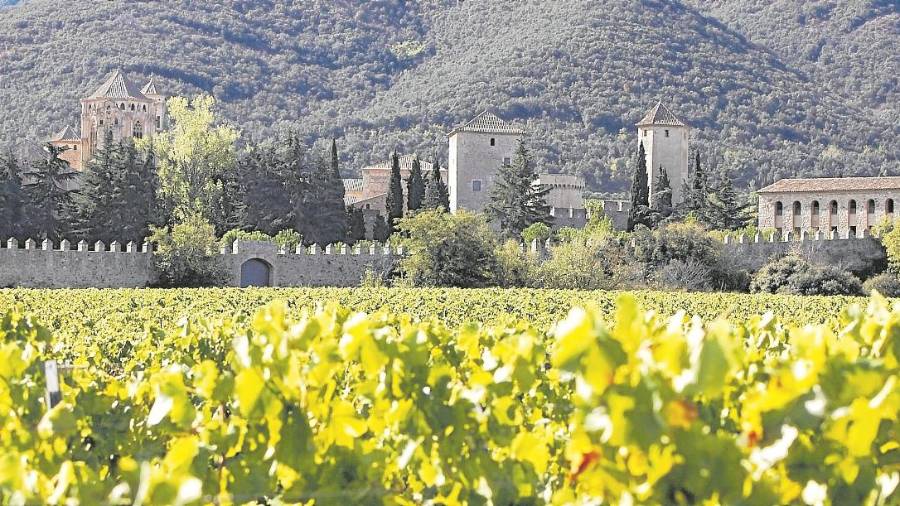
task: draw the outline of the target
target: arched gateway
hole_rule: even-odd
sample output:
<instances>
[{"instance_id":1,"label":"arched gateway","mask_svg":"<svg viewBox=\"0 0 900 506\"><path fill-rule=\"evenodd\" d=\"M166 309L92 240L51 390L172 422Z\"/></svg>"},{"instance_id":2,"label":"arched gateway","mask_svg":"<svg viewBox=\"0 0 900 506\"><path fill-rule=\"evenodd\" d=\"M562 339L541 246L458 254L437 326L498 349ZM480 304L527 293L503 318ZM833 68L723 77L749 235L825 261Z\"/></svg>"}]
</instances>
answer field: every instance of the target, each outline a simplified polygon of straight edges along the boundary
<instances>
[{"instance_id":1,"label":"arched gateway","mask_svg":"<svg viewBox=\"0 0 900 506\"><path fill-rule=\"evenodd\" d=\"M256 258L245 261L241 266L240 287L261 286L271 286L271 266L263 260Z\"/></svg>"}]
</instances>

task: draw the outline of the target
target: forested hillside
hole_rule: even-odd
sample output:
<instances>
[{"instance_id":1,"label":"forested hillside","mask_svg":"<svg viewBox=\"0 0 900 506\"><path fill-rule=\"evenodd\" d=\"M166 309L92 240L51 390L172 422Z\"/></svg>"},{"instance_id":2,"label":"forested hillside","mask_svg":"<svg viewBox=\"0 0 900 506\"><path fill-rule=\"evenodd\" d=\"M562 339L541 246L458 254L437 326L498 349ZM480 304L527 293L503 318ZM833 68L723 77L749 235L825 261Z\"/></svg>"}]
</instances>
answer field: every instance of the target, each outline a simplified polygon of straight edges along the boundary
<instances>
[{"instance_id":1,"label":"forested hillside","mask_svg":"<svg viewBox=\"0 0 900 506\"><path fill-rule=\"evenodd\" d=\"M222 115L249 136L266 136L275 129L291 127L309 139L338 136L348 170L385 158L393 148L427 155L446 152L445 133L451 126L487 108L526 126L544 170L582 173L594 190L622 190L634 144L633 124L660 97L696 128L696 144L706 157L733 170L738 179L757 185L788 175L899 173L897 53L900 19L896 3L889 0L825 1L663 0L543 1L452 0L359 2L343 0L296 3L251 1L146 3L29 0L5 9L0 17L0 141L23 152L54 130L77 119L79 98L89 93L109 70L120 68L138 80L154 74L162 91L172 94L212 93L219 99Z\"/></svg>"}]
</instances>

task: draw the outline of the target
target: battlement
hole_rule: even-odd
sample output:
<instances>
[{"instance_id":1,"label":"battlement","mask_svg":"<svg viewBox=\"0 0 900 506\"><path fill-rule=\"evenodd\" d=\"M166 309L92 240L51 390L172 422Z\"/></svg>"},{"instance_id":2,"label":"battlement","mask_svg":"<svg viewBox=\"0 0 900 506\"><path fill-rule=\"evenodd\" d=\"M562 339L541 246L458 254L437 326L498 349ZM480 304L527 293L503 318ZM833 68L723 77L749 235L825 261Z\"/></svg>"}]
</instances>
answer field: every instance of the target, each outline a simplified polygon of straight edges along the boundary
<instances>
[{"instance_id":1,"label":"battlement","mask_svg":"<svg viewBox=\"0 0 900 506\"><path fill-rule=\"evenodd\" d=\"M722 239L723 244L739 243L737 244L754 243L777 243L782 242L787 243L796 242L819 241L851 241L871 239L876 236L871 235L868 229L864 229L861 236L850 235L848 230L841 234L835 230L829 232L818 230L812 232L803 230L798 234L789 231L783 234L776 232L757 232L751 237L741 233L735 234L725 234Z\"/></svg>"},{"instance_id":2,"label":"battlement","mask_svg":"<svg viewBox=\"0 0 900 506\"><path fill-rule=\"evenodd\" d=\"M99 288L152 286L158 278L154 265L154 249L152 244L114 241L107 245L101 241L90 244L83 240L74 245L66 239L56 243L47 239L38 244L35 240L10 238L0 244L0 287L71 288L94 287ZM356 286L368 271L385 276L404 253L402 246L394 246L388 243L369 243L365 245L312 245L307 247L300 245L290 250L268 242L238 240L229 246L223 246L218 253L226 270L232 274L231 285L241 286L243 271L247 262L253 260L265 263L269 272L268 284L276 286Z\"/></svg>"}]
</instances>

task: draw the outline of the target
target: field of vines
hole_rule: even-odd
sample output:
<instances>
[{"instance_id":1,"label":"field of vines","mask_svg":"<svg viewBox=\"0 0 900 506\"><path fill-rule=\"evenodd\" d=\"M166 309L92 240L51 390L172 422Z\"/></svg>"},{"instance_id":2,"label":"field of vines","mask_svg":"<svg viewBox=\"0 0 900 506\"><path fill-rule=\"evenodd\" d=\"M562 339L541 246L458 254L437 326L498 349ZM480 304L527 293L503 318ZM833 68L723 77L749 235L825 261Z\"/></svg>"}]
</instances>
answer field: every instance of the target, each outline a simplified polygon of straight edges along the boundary
<instances>
[{"instance_id":1,"label":"field of vines","mask_svg":"<svg viewBox=\"0 0 900 506\"><path fill-rule=\"evenodd\" d=\"M867 299L660 293L611 293L531 290L274 289L210 290L0 290L0 504L444 504L748 504L900 504L900 307L878 297ZM49 359L60 363L58 400L47 395Z\"/></svg>"}]
</instances>

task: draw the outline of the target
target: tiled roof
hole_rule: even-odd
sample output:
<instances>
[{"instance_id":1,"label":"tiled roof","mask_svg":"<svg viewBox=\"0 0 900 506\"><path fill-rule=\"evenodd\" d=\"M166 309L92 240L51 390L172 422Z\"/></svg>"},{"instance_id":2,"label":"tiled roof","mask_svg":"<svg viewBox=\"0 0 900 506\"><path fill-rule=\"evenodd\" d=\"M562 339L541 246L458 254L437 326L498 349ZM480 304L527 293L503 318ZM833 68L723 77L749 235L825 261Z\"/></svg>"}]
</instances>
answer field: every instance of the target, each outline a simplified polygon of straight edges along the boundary
<instances>
[{"instance_id":1,"label":"tiled roof","mask_svg":"<svg viewBox=\"0 0 900 506\"><path fill-rule=\"evenodd\" d=\"M678 119L660 100L635 126L652 126L656 125L663 126L687 126L683 122Z\"/></svg>"},{"instance_id":2,"label":"tiled roof","mask_svg":"<svg viewBox=\"0 0 900 506\"><path fill-rule=\"evenodd\" d=\"M152 77L145 86L141 89L141 93L146 96L153 95L159 95L156 88L155 84Z\"/></svg>"},{"instance_id":3,"label":"tiled roof","mask_svg":"<svg viewBox=\"0 0 900 506\"><path fill-rule=\"evenodd\" d=\"M80 135L77 134L74 129L69 126L66 126L60 131L56 134L49 140L52 142L67 142L80 141L81 139Z\"/></svg>"},{"instance_id":4,"label":"tiled roof","mask_svg":"<svg viewBox=\"0 0 900 506\"><path fill-rule=\"evenodd\" d=\"M413 160L417 159L415 155L403 155L398 157L399 164L401 171L408 171L412 169ZM390 169L393 162L389 159L363 168L363 170L378 169ZM420 167L423 174L430 173L433 169L433 163L420 159ZM443 172L447 169L442 167L441 170Z\"/></svg>"},{"instance_id":5,"label":"tiled roof","mask_svg":"<svg viewBox=\"0 0 900 506\"><path fill-rule=\"evenodd\" d=\"M140 91L135 84L127 79L119 70L113 72L97 90L88 97L89 99L106 98L125 99L130 98L148 100L146 96Z\"/></svg>"},{"instance_id":6,"label":"tiled roof","mask_svg":"<svg viewBox=\"0 0 900 506\"><path fill-rule=\"evenodd\" d=\"M486 111L484 111L468 122L462 125L455 127L450 133L460 132L459 131L483 133L497 133L524 134L524 130L516 127L503 120L494 114Z\"/></svg>"},{"instance_id":7,"label":"tiled roof","mask_svg":"<svg viewBox=\"0 0 900 506\"><path fill-rule=\"evenodd\" d=\"M343 179L343 184L346 192L363 192L363 179Z\"/></svg>"},{"instance_id":8,"label":"tiled roof","mask_svg":"<svg viewBox=\"0 0 900 506\"><path fill-rule=\"evenodd\" d=\"M820 178L798 179L782 179L769 186L760 189L758 193L812 192L853 191L900 190L900 177L846 177L844 178Z\"/></svg>"}]
</instances>

